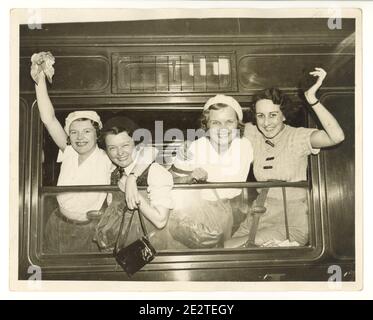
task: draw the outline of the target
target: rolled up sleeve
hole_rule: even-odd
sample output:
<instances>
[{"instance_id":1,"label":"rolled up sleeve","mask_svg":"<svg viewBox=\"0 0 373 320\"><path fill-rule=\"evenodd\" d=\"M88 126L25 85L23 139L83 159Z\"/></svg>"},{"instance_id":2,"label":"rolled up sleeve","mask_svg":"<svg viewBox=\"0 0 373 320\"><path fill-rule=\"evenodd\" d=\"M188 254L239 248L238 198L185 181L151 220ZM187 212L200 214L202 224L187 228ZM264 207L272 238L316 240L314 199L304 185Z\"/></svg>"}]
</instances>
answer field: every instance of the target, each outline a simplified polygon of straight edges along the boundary
<instances>
[{"instance_id":1,"label":"rolled up sleeve","mask_svg":"<svg viewBox=\"0 0 373 320\"><path fill-rule=\"evenodd\" d=\"M314 154L318 154L320 151L320 149L314 148L312 147L311 142L311 136L314 131L318 130L314 128L307 128L299 127L301 128L297 128L293 139L293 144L294 150L295 150L301 155L308 156L306 155Z\"/></svg>"},{"instance_id":2,"label":"rolled up sleeve","mask_svg":"<svg viewBox=\"0 0 373 320\"><path fill-rule=\"evenodd\" d=\"M148 178L148 195L150 202L151 206L155 207L160 206L170 209L173 209L173 203L172 196L171 192L173 187L173 179L171 173L169 172L159 164L155 163L151 167L149 171Z\"/></svg>"}]
</instances>

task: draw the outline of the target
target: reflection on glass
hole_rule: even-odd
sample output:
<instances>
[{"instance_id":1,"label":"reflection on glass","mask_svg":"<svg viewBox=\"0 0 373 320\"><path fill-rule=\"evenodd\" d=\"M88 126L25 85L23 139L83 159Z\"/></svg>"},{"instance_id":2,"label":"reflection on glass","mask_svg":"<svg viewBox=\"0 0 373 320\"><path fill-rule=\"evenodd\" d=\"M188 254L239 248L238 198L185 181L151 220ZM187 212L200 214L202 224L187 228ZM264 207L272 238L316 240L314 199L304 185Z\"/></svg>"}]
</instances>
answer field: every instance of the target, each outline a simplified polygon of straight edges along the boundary
<instances>
[{"instance_id":1,"label":"reflection on glass","mask_svg":"<svg viewBox=\"0 0 373 320\"><path fill-rule=\"evenodd\" d=\"M328 76L325 80L324 87L333 87L354 86L354 68L355 56L351 53L343 53L341 54L300 54L252 55L244 57L240 60L238 68L238 77L241 84L244 88L251 89L258 89L271 87L288 88L296 88L303 87L308 88L314 79L308 74L316 66L321 67L328 71ZM298 70L295 72L288 72L288 65L292 65L292 70ZM310 83L302 83L307 80Z\"/></svg>"},{"instance_id":2,"label":"reflection on glass","mask_svg":"<svg viewBox=\"0 0 373 320\"><path fill-rule=\"evenodd\" d=\"M243 189L239 195L233 198L224 198L224 191L229 193L231 189L174 190L175 208L171 215L167 226L169 233L168 249L205 249L222 248L279 247L291 247L309 245L309 234L308 203L307 198L295 199L286 197L287 189L290 195L293 188L270 188L277 190L284 195L281 199L271 198L278 192L269 193L263 204L259 204L256 189Z\"/></svg>"},{"instance_id":3,"label":"reflection on glass","mask_svg":"<svg viewBox=\"0 0 373 320\"><path fill-rule=\"evenodd\" d=\"M181 89L181 57L179 56L170 56L169 59L169 90L172 91L180 91Z\"/></svg>"},{"instance_id":4,"label":"reflection on glass","mask_svg":"<svg viewBox=\"0 0 373 320\"><path fill-rule=\"evenodd\" d=\"M218 57L214 56L210 56L208 57L207 58L207 85L208 89L215 90L219 88L219 70Z\"/></svg>"},{"instance_id":5,"label":"reflection on glass","mask_svg":"<svg viewBox=\"0 0 373 320\"><path fill-rule=\"evenodd\" d=\"M270 192L263 205L266 210L258 210L258 191L253 188L233 189L227 188L211 189L185 189L175 188L172 192L174 208L170 213L166 226L162 229L158 229L148 220L144 218L150 241L157 251L190 250L211 249L209 250L239 248L243 249L253 247L261 248L270 247L286 247L305 246L309 244L309 233L308 204L307 199L291 199L291 188L277 188L270 188L284 194L284 198L280 199L272 198ZM132 216L132 222L127 239L123 245L128 245L144 235L138 215L126 209L124 193L120 191L109 192L106 201L100 210L87 212L85 221L78 221L65 216L59 208L55 195L46 195L42 196L41 236L39 240L43 253L50 254L107 253L111 254L117 238L121 221L124 213L124 231ZM229 198L225 198L224 194L233 190L240 190L239 195ZM103 239L107 247L99 245ZM146 190L141 190L142 195L147 196ZM249 242L249 238L254 238L254 244Z\"/></svg>"},{"instance_id":6,"label":"reflection on glass","mask_svg":"<svg viewBox=\"0 0 373 320\"><path fill-rule=\"evenodd\" d=\"M69 216L61 209L57 200L56 195L47 195L42 198L42 214L41 219L42 223L41 228L42 239L41 244L42 252L48 254L65 254L88 253L95 253L99 252L98 246L93 240L95 232L95 228L104 209L105 205L99 210L90 210L84 214L84 218L80 216L75 218L71 215ZM96 193L76 193L62 193L59 195L69 195L72 197L77 196L92 195Z\"/></svg>"},{"instance_id":7,"label":"reflection on glass","mask_svg":"<svg viewBox=\"0 0 373 320\"><path fill-rule=\"evenodd\" d=\"M193 58L190 56L182 56L181 65L181 72L182 90L185 91L193 91L194 87L194 69Z\"/></svg>"},{"instance_id":8,"label":"reflection on glass","mask_svg":"<svg viewBox=\"0 0 373 320\"><path fill-rule=\"evenodd\" d=\"M212 54L200 55L184 55L156 55L149 56L145 55L141 56L136 55L128 56L121 56L118 62L118 87L126 91L133 92L160 92L165 91L172 92L183 91L188 92L199 91L203 92L221 90L231 90L231 73L230 56L221 56Z\"/></svg>"},{"instance_id":9,"label":"reflection on glass","mask_svg":"<svg viewBox=\"0 0 373 320\"><path fill-rule=\"evenodd\" d=\"M202 66L206 66L203 63L204 60L205 62L205 56L193 56L194 72L194 89L197 91L206 91L206 69ZM202 61L202 65L201 62L201 60Z\"/></svg>"},{"instance_id":10,"label":"reflection on glass","mask_svg":"<svg viewBox=\"0 0 373 320\"><path fill-rule=\"evenodd\" d=\"M144 86L143 77L143 69L144 69L142 61L143 57L139 56L131 56L130 63L128 66L129 67L130 81L130 90L143 90Z\"/></svg>"},{"instance_id":11,"label":"reflection on glass","mask_svg":"<svg viewBox=\"0 0 373 320\"><path fill-rule=\"evenodd\" d=\"M156 88L156 74L155 70L156 64L155 56L144 56L143 59L142 66L141 66L143 74L143 81L144 91L149 91L153 92Z\"/></svg>"},{"instance_id":12,"label":"reflection on glass","mask_svg":"<svg viewBox=\"0 0 373 320\"><path fill-rule=\"evenodd\" d=\"M156 59L156 75L157 87L157 91L168 91L169 89L169 80L168 61L168 57L166 56L157 56Z\"/></svg>"}]
</instances>

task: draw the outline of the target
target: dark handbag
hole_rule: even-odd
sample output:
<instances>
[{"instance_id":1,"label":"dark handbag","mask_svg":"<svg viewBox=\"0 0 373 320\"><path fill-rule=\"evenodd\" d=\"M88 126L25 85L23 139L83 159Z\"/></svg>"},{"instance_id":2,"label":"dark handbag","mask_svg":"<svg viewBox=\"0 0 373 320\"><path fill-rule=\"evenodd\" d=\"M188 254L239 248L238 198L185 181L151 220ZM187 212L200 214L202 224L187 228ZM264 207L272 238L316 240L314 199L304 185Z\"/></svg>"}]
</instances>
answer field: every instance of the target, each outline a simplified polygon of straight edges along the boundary
<instances>
[{"instance_id":1,"label":"dark handbag","mask_svg":"<svg viewBox=\"0 0 373 320\"><path fill-rule=\"evenodd\" d=\"M154 248L151 244L148 238L148 234L143 220L142 214L137 210L141 226L144 236L125 247L119 248L121 240L125 217L125 213L123 215L119 232L117 240L114 249L113 253L115 258L117 262L129 276L131 276L141 269L145 265L153 260L157 251ZM129 233L133 218L135 212L131 217L123 237L123 244L125 244Z\"/></svg>"}]
</instances>

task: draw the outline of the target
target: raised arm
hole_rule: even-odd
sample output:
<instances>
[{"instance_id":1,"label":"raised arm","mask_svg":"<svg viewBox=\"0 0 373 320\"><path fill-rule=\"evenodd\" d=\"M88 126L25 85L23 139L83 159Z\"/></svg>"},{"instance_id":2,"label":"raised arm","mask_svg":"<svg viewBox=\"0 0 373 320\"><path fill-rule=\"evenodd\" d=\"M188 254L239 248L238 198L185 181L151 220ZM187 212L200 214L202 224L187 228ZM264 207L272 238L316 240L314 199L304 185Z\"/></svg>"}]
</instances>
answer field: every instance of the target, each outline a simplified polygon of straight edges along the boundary
<instances>
[{"instance_id":1,"label":"raised arm","mask_svg":"<svg viewBox=\"0 0 373 320\"><path fill-rule=\"evenodd\" d=\"M55 116L55 112L52 104L48 94L46 83L46 77L43 71L38 74L38 84L35 84L36 98L37 96L37 103L41 119L56 145L63 151L65 149L67 141L67 135L57 118Z\"/></svg>"},{"instance_id":2,"label":"raised arm","mask_svg":"<svg viewBox=\"0 0 373 320\"><path fill-rule=\"evenodd\" d=\"M311 76L317 77L316 83L309 89L305 93L305 97L308 103L309 103L316 114L319 120L322 125L324 130L318 130L313 132L310 138L312 147L315 148L320 148L332 146L338 144L344 140L344 132L335 118L319 101L316 97L316 93L326 76L326 72L321 68L315 68L314 72L310 72Z\"/></svg>"}]
</instances>

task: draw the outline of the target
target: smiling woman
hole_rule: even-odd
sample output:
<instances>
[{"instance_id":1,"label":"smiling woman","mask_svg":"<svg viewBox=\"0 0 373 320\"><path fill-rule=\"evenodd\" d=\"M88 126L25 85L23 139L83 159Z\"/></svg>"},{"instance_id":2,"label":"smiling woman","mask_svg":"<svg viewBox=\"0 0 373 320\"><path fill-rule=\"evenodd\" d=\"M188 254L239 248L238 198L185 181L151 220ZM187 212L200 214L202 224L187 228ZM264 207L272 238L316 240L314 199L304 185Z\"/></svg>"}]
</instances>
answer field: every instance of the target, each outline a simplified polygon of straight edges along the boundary
<instances>
[{"instance_id":1,"label":"smiling woman","mask_svg":"<svg viewBox=\"0 0 373 320\"><path fill-rule=\"evenodd\" d=\"M242 121L243 114L241 106L232 96L218 95L205 102L201 123L207 135L192 142L188 150L188 157L181 149L173 165L172 171L174 172L175 182L193 183L198 182L246 182L253 156L251 144L249 140L242 136L242 131L239 126ZM175 240L190 248L222 247L224 241L230 238L234 222L232 205L242 193L242 189L203 189L195 195L194 200L182 209L176 210L171 218L170 232Z\"/></svg>"},{"instance_id":2,"label":"smiling woman","mask_svg":"<svg viewBox=\"0 0 373 320\"><path fill-rule=\"evenodd\" d=\"M51 62L55 60L51 54L38 53L32 57L39 56L38 61L32 60L31 73L35 83L35 87L40 117L59 150L57 162L62 162L61 168L57 184L58 186L73 185L102 185L110 183L111 162L104 151L97 147L97 138L102 125L99 115L94 111L78 111L70 113L66 118L64 129L56 117L54 109L48 94L46 83L46 74L55 74ZM62 193L57 195L58 206L49 217L46 224L44 236L46 240L44 244L46 252L56 253L76 251L98 251L97 247L93 242L93 230L95 223L88 218L87 213L94 211L98 212L102 207L106 198L106 192L98 192L94 193Z\"/></svg>"},{"instance_id":3,"label":"smiling woman","mask_svg":"<svg viewBox=\"0 0 373 320\"><path fill-rule=\"evenodd\" d=\"M103 137L103 140L105 140L106 148L109 158L118 166L122 167L126 167L134 161L133 157L135 149L135 144L132 138L128 134L126 131L115 134L113 129L113 133L109 134L106 133Z\"/></svg>"},{"instance_id":4,"label":"smiling woman","mask_svg":"<svg viewBox=\"0 0 373 320\"><path fill-rule=\"evenodd\" d=\"M255 114L256 126L250 123L246 125L245 136L252 141L254 152L254 175L258 181L280 180L290 182L302 181L307 179L308 155L319 153L321 147L326 147L336 145L344 140L344 135L340 126L332 114L328 112L316 97L316 92L320 87L326 75L325 70L317 68L309 74L316 77L317 81L304 93L307 101L317 115L325 130L305 128L295 128L284 124L286 117L291 111L291 102L287 95L277 88L265 89L254 97L253 110ZM305 189L282 188L282 190L276 189L262 189L257 199L265 209L262 213L261 217L249 215L232 238L225 243L225 247L235 247L251 245L267 245L274 244L287 240L293 242L297 245L305 245L309 242L307 194ZM254 239L249 240L255 243L249 243L247 235L254 232ZM256 220L260 217L260 223ZM258 229L254 231L253 226ZM284 208L281 203L285 203Z\"/></svg>"},{"instance_id":5,"label":"smiling woman","mask_svg":"<svg viewBox=\"0 0 373 320\"><path fill-rule=\"evenodd\" d=\"M169 172L157 163L153 163L141 176L137 178L139 184L147 186L147 196L138 195L139 200L135 208L139 210L139 215L144 215L149 223L148 225L154 231L153 235L160 239L158 243L165 248L165 242L161 233L157 232L160 229L164 228L168 220L169 212L173 207L171 196L171 191L173 184L172 176ZM117 167L121 181L128 179L132 169L140 159L139 155L141 151L136 149L135 142L133 138L134 131L138 128L137 124L127 117L114 117L106 122L102 131L102 140L108 153L109 158ZM101 249L108 250L112 250L120 236L120 225L119 220L123 219L126 232L125 244L129 244L138 238L142 236L138 226L142 223L139 216L135 216L135 223L131 223L134 217L134 213L130 211L123 192L119 191L111 194L111 199L108 206L98 224L96 232L95 238Z\"/></svg>"},{"instance_id":6,"label":"smiling woman","mask_svg":"<svg viewBox=\"0 0 373 320\"><path fill-rule=\"evenodd\" d=\"M266 137L272 139L276 137L284 127L284 122L286 119L283 113L279 109L279 105L275 105L271 100L267 99L263 99L256 103L256 121L257 125Z\"/></svg>"},{"instance_id":7,"label":"smiling woman","mask_svg":"<svg viewBox=\"0 0 373 320\"><path fill-rule=\"evenodd\" d=\"M99 133L99 128L96 122L86 118L79 118L71 123L69 130L69 134L67 143L70 142L73 147L80 155L79 160L79 164L80 164L89 157L89 156L94 150Z\"/></svg>"},{"instance_id":8,"label":"smiling woman","mask_svg":"<svg viewBox=\"0 0 373 320\"><path fill-rule=\"evenodd\" d=\"M54 71L53 67L54 57L49 53L42 52L33 56L31 70L32 77L35 82L35 88L40 116L52 139L59 149L57 162L62 163L58 179L57 186L92 185L110 185L111 172L114 170L114 166L104 151L98 147L97 143L102 127L100 116L94 111L89 110L70 112L66 118L64 129L55 115L54 108L48 94L46 83L46 75L50 82ZM44 245L46 252L58 253L76 251L86 252L99 251L97 246L93 241L94 229L98 219L91 219L99 217L105 208L106 192L84 193L62 193L57 195L58 206L49 217L44 232L45 241ZM146 161L147 165L141 169L141 173L152 160Z\"/></svg>"}]
</instances>

